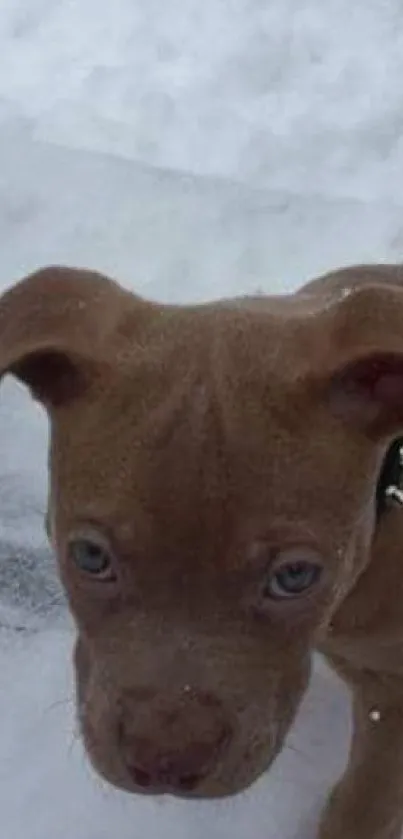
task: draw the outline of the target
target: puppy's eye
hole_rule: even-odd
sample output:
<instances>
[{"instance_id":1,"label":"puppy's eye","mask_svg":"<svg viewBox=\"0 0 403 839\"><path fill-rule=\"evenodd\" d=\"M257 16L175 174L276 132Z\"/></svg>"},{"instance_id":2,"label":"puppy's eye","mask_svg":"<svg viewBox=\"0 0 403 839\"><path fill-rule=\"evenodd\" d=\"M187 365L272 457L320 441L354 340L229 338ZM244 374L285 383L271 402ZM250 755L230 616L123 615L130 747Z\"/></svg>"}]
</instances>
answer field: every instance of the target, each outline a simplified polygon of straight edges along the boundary
<instances>
[{"instance_id":1,"label":"puppy's eye","mask_svg":"<svg viewBox=\"0 0 403 839\"><path fill-rule=\"evenodd\" d=\"M293 550L284 552L281 560L277 562L271 570L265 583L263 595L272 599L287 599L299 597L305 594L318 584L322 575L322 565L317 559L316 554L312 551L312 557L308 551L302 556Z\"/></svg>"},{"instance_id":2,"label":"puppy's eye","mask_svg":"<svg viewBox=\"0 0 403 839\"><path fill-rule=\"evenodd\" d=\"M68 549L70 558L81 571L97 579L108 582L116 579L116 573L112 564L112 558L107 548L99 542L88 538L76 538L70 540Z\"/></svg>"}]
</instances>

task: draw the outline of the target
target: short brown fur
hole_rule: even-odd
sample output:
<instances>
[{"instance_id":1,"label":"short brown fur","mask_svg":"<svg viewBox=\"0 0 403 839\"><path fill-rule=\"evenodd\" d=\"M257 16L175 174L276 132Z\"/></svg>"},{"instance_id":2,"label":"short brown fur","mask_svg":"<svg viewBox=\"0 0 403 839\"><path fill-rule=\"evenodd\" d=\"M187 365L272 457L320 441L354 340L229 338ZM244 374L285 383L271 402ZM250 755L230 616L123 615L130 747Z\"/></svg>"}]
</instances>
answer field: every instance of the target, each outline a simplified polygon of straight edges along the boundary
<instances>
[{"instance_id":1,"label":"short brown fur","mask_svg":"<svg viewBox=\"0 0 403 839\"><path fill-rule=\"evenodd\" d=\"M51 266L28 277L0 297L0 371L18 376L45 405L51 422L49 529L78 633L75 655L78 711L87 752L97 770L114 785L135 792L164 792L193 797L229 796L247 787L267 769L280 750L308 682L312 651L319 649L353 689L354 733L348 768L330 798L319 828L319 839L399 839L403 824L403 511L389 510L378 525L375 519L375 489L382 461L390 442L403 428L403 269L396 266L358 266L334 272L290 295L229 300L198 306L165 306L139 299L99 273ZM315 559L321 572L318 583L296 598L276 598L266 591L279 563L289 556ZM71 545L93 540L109 557L112 577L95 578L75 565Z\"/></svg>"}]
</instances>

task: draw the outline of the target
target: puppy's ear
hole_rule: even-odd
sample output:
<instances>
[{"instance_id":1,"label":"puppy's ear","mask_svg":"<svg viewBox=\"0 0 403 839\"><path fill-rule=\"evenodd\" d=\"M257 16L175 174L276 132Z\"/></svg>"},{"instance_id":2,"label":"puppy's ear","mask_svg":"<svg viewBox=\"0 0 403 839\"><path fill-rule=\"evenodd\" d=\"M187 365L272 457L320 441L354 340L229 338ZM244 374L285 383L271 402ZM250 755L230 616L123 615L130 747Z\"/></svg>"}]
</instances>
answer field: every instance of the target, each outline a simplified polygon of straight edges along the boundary
<instances>
[{"instance_id":1,"label":"puppy's ear","mask_svg":"<svg viewBox=\"0 0 403 839\"><path fill-rule=\"evenodd\" d=\"M9 372L26 384L31 390L34 396L50 407L62 404L76 397L83 392L92 376L96 375L104 356L105 339L115 329L118 318L127 305L128 294L111 280L94 272L56 267L49 267L32 274L4 293L0 298L0 377Z\"/></svg>"},{"instance_id":2,"label":"puppy's ear","mask_svg":"<svg viewBox=\"0 0 403 839\"><path fill-rule=\"evenodd\" d=\"M375 437L389 436L403 430L403 286L386 283L372 286L362 286L347 292L342 300L329 306L323 322L329 334L322 333L322 346L318 345L318 352L322 354L322 361L326 366L326 388L333 412L347 422Z\"/></svg>"}]
</instances>

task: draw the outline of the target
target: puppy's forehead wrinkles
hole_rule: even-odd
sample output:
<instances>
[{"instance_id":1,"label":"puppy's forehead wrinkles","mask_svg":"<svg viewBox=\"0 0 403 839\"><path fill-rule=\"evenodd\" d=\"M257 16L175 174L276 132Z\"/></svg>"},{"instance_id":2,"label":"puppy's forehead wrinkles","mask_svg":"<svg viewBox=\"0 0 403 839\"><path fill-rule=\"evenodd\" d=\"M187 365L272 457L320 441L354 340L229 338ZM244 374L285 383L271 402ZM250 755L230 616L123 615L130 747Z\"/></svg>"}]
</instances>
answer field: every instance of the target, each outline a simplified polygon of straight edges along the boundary
<instances>
[{"instance_id":1,"label":"puppy's forehead wrinkles","mask_svg":"<svg viewBox=\"0 0 403 839\"><path fill-rule=\"evenodd\" d=\"M167 379L163 388L154 383L151 375L144 401L140 398L140 405L136 402L132 404L132 415L133 419L132 430L138 446L145 449L154 448L160 450L165 445L169 446L170 442L178 441L179 434L184 441L186 437L198 441L207 432L209 423L209 414L212 408L212 398L211 389L203 372L194 369L190 369L178 375L172 375Z\"/></svg>"},{"instance_id":2,"label":"puppy's forehead wrinkles","mask_svg":"<svg viewBox=\"0 0 403 839\"><path fill-rule=\"evenodd\" d=\"M307 354L310 332L306 328L306 318L286 303L276 305L271 301L275 311L262 307L257 311L253 306L253 301L244 300L197 308L168 308L160 311L159 317L153 320L140 349L137 345L129 355L129 366L125 368L132 385L121 396L132 401L128 407L136 424L160 426L159 420L168 424L174 413L179 409L184 398L192 391L194 403L187 406L195 413L203 408L203 402L210 396L224 417L225 405L236 412L239 402L259 397L267 389L271 378L281 390L281 382L293 381L301 363ZM295 340L300 344L296 353Z\"/></svg>"},{"instance_id":3,"label":"puppy's forehead wrinkles","mask_svg":"<svg viewBox=\"0 0 403 839\"><path fill-rule=\"evenodd\" d=\"M147 359L145 370L141 361L136 361L123 380L115 381L111 401L104 407L111 420L108 424L113 433L109 442L105 440L105 469L112 471L111 478L104 482L116 505L127 514L130 506L135 519L137 511L153 519L157 525L170 530L179 519L183 528L191 522L193 527L208 515L208 509L214 504L222 505L226 498L226 443L208 358L190 351L176 363L175 357ZM109 455L111 448L115 453L115 463L111 462ZM91 435L91 429L87 429L86 439Z\"/></svg>"},{"instance_id":4,"label":"puppy's forehead wrinkles","mask_svg":"<svg viewBox=\"0 0 403 839\"><path fill-rule=\"evenodd\" d=\"M273 455L273 439L280 444L283 415L286 408L282 393L289 385L289 377L283 362L289 353L295 322L282 317L280 323L269 313L257 318L247 311L173 312L155 319L143 339L141 348L137 345L111 364L109 381L92 405L83 406L83 415L72 442L81 454L72 460L66 446L58 449L58 459L63 461L64 484L75 488L62 502L79 515L93 505L96 520L103 509L113 526L115 521L131 520L138 534L138 517L145 511L146 531L150 520L154 523L152 541L157 530L167 537L169 532L176 539L179 529L181 539L192 532L211 536L212 528L223 533L225 520L234 515L240 484L253 494L255 476L264 470L266 484L269 477L261 462L263 450ZM74 436L67 416L62 435L65 442ZM295 370L295 359L289 359L289 369ZM80 482L75 474L80 462Z\"/></svg>"}]
</instances>

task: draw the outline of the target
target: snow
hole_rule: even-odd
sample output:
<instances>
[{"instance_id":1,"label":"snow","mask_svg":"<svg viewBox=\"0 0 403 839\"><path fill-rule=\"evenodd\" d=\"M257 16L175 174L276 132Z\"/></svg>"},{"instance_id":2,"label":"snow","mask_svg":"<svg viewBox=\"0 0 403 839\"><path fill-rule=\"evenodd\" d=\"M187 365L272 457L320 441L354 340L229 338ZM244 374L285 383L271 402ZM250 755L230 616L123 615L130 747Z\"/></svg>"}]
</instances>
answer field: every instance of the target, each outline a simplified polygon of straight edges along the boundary
<instances>
[{"instance_id":1,"label":"snow","mask_svg":"<svg viewBox=\"0 0 403 839\"><path fill-rule=\"evenodd\" d=\"M311 0L303 5L297 0L267 3L260 0L182 0L117 1L100 10L98 0L58 0L31 0L29 11L27 0L3 0L0 21L4 43L0 95L5 115L16 112L31 120L34 136L77 147L110 152L156 166L243 179L260 187L376 198L400 199L398 179L402 161L401 118L403 59L403 29L399 0L370 1L353 4L348 0Z\"/></svg>"},{"instance_id":2,"label":"snow","mask_svg":"<svg viewBox=\"0 0 403 839\"><path fill-rule=\"evenodd\" d=\"M368 0L353 4L348 0L278 0L269 4L259 0L117 0L111 5L93 0L2 0L0 7L0 287L6 287L32 268L54 261L91 266L109 272L142 293L165 300L196 300L248 291L288 290L320 272L352 261L401 261L403 248L401 177L403 166L402 114L403 26L400 0ZM211 839L314 839L316 817L325 793L345 761L349 720L345 692L320 661L288 746L270 773L248 793L228 802L196 804L133 798L106 787L89 769L76 734L70 666L72 632L42 529L46 497L46 423L42 412L18 385L6 379L0 392L0 807L3 839L101 839L105 837L165 839L200 839L208 832Z\"/></svg>"}]
</instances>

